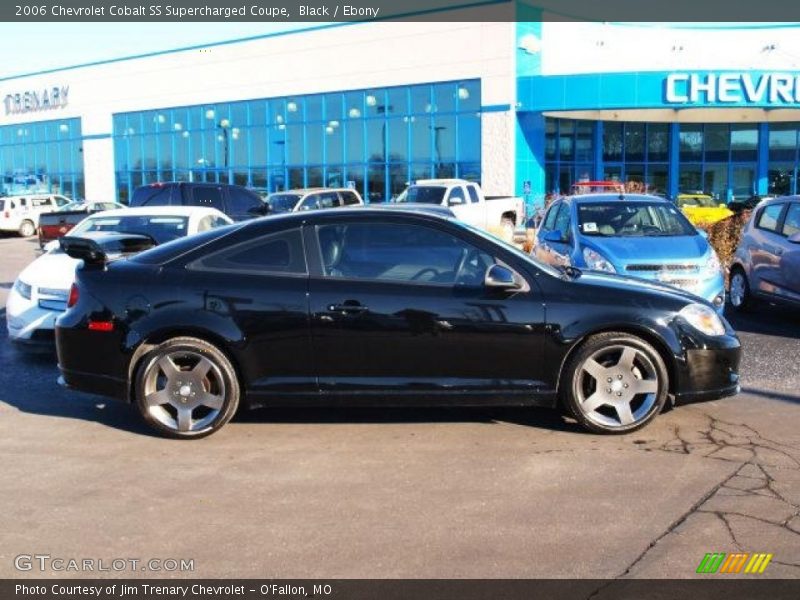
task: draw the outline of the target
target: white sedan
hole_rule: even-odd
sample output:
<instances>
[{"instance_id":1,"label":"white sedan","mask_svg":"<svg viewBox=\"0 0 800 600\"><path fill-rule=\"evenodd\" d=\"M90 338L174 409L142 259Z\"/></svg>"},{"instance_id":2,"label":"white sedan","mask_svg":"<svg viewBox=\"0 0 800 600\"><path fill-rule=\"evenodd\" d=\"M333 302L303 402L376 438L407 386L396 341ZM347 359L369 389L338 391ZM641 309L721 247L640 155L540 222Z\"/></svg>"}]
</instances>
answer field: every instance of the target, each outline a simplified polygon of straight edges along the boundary
<instances>
[{"instance_id":1,"label":"white sedan","mask_svg":"<svg viewBox=\"0 0 800 600\"><path fill-rule=\"evenodd\" d=\"M58 240L45 245L45 253L30 264L20 273L9 294L6 307L8 335L12 342L49 345L53 341L56 318L66 309L69 291L74 280L75 270L81 261L70 257L61 250ZM106 211L89 216L81 222L69 233L70 237L92 237L102 245L104 233L118 232L140 234L151 237L158 244L230 224L234 221L216 209L203 207L163 206L130 208ZM115 248L111 246L107 250L113 258ZM115 243L114 236L109 236L109 244Z\"/></svg>"}]
</instances>

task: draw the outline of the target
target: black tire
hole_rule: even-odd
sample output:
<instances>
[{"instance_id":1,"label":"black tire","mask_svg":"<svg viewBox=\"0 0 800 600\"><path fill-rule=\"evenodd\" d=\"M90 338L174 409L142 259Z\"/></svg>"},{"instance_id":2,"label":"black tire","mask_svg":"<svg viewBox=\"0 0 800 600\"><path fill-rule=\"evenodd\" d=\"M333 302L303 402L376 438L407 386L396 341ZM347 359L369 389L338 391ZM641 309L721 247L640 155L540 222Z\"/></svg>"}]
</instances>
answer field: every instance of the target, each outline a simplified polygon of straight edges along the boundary
<instances>
[{"instance_id":1,"label":"black tire","mask_svg":"<svg viewBox=\"0 0 800 600\"><path fill-rule=\"evenodd\" d=\"M753 308L756 303L750 289L749 281L743 267L736 266L731 270L728 294L731 307L737 312L742 313L748 312Z\"/></svg>"},{"instance_id":2,"label":"black tire","mask_svg":"<svg viewBox=\"0 0 800 600\"><path fill-rule=\"evenodd\" d=\"M608 332L589 337L572 355L565 366L561 378L560 398L565 407L581 426L590 432L606 434L622 434L637 430L648 424L662 411L668 398L669 374L662 358L653 346L643 339L626 333ZM628 395L632 397L628 404L629 417L634 421L625 423L622 414L613 406L605 402L624 403ZM584 369L590 359L603 368L603 381L591 375ZM623 364L623 352L626 348L634 357L629 377ZM585 407L591 405L596 393L603 403L588 413ZM639 385L655 391L647 393L633 391ZM611 357L606 364L595 359L607 355ZM620 356L615 364L613 358L618 351Z\"/></svg>"},{"instance_id":3,"label":"black tire","mask_svg":"<svg viewBox=\"0 0 800 600\"><path fill-rule=\"evenodd\" d=\"M18 232L21 237L29 237L33 236L36 232L36 227L34 223L27 219L22 221L19 227Z\"/></svg>"},{"instance_id":4,"label":"black tire","mask_svg":"<svg viewBox=\"0 0 800 600\"><path fill-rule=\"evenodd\" d=\"M225 354L213 345L201 339L190 337L176 337L161 343L143 356L137 367L134 382L134 401L145 422L165 436L180 439L195 439L207 436L222 428L233 416L238 409L240 398L240 386L235 368ZM180 366L181 358L207 360L211 366L206 375L199 378L203 386L203 390L197 384L194 388L201 392L214 392L213 384L219 393L213 397L221 401L217 414L212 417L214 411L203 405L188 408L190 418L198 408L209 411L198 419L198 429L178 430L179 417L174 406L166 403L153 407L147 402L148 390L160 376L164 382L162 390L153 390L151 394L164 392L169 389L175 390L176 386L165 373L157 374L161 370L158 364L163 357L169 357L173 365ZM178 371L189 377L192 372L191 363ZM177 398L176 402L191 399L183 398L174 391L170 397ZM167 423L173 410L174 427ZM180 387L181 395L185 386L191 388L191 383Z\"/></svg>"}]
</instances>

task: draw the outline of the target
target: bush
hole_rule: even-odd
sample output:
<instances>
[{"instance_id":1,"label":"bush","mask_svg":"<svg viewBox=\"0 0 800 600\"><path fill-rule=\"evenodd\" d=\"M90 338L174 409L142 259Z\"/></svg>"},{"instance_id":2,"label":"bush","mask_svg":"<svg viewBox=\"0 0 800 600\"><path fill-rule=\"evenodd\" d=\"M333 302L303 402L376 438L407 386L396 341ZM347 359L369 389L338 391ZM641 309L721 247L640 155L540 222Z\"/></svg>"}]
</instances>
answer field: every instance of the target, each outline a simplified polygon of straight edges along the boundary
<instances>
[{"instance_id":1,"label":"bush","mask_svg":"<svg viewBox=\"0 0 800 600\"><path fill-rule=\"evenodd\" d=\"M742 213L736 214L711 224L701 222L696 224L697 227L707 232L709 241L712 246L715 250L725 270L729 269L733 258L734 253L739 243L743 229L749 219L751 211L743 211Z\"/></svg>"}]
</instances>

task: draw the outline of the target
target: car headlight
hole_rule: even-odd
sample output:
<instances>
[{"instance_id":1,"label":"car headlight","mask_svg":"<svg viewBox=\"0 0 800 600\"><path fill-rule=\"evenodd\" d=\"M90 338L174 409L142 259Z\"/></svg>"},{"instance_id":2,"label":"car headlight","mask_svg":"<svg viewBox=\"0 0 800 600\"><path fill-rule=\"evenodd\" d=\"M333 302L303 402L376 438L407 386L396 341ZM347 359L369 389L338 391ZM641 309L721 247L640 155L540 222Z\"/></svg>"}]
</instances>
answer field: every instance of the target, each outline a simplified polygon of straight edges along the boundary
<instances>
[{"instance_id":1,"label":"car headlight","mask_svg":"<svg viewBox=\"0 0 800 600\"><path fill-rule=\"evenodd\" d=\"M601 254L589 248L584 248L582 253L585 263L590 270L603 271L614 273L616 273L615 267Z\"/></svg>"},{"instance_id":2,"label":"car headlight","mask_svg":"<svg viewBox=\"0 0 800 600\"><path fill-rule=\"evenodd\" d=\"M707 271L715 273L715 274L722 271L722 266L717 254L714 249L710 249L710 251L706 258L706 262L704 264L704 269Z\"/></svg>"},{"instance_id":3,"label":"car headlight","mask_svg":"<svg viewBox=\"0 0 800 600\"><path fill-rule=\"evenodd\" d=\"M715 310L705 305L693 303L686 306L679 312L679 316L697 330L709 336L720 336L726 333L725 326Z\"/></svg>"},{"instance_id":4,"label":"car headlight","mask_svg":"<svg viewBox=\"0 0 800 600\"><path fill-rule=\"evenodd\" d=\"M19 295L28 300L32 299L31 298L32 290L32 286L24 282L18 278L15 282L13 288Z\"/></svg>"}]
</instances>

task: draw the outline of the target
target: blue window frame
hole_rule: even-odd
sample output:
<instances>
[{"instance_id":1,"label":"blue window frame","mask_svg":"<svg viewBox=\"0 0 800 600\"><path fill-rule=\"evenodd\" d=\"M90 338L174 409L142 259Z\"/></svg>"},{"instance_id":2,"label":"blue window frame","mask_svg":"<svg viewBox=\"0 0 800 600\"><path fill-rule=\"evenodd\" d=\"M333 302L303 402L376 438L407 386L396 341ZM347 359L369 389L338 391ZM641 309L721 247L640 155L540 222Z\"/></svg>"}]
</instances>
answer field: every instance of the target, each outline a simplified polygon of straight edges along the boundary
<instances>
[{"instance_id":1,"label":"blue window frame","mask_svg":"<svg viewBox=\"0 0 800 600\"><path fill-rule=\"evenodd\" d=\"M59 193L74 199L82 199L84 195L84 170L82 150L81 120L76 118L25 123L0 127L0 171L2 175L0 194L9 195L32 193Z\"/></svg>"},{"instance_id":2,"label":"blue window frame","mask_svg":"<svg viewBox=\"0 0 800 600\"><path fill-rule=\"evenodd\" d=\"M353 185L368 202L384 202L397 196L410 181L427 177L461 177L480 182L481 142L480 110L481 104L480 79L313 94L115 114L112 120L118 200L125 202L136 186L157 181L210 181L242 184L268 192L298 187Z\"/></svg>"}]
</instances>

